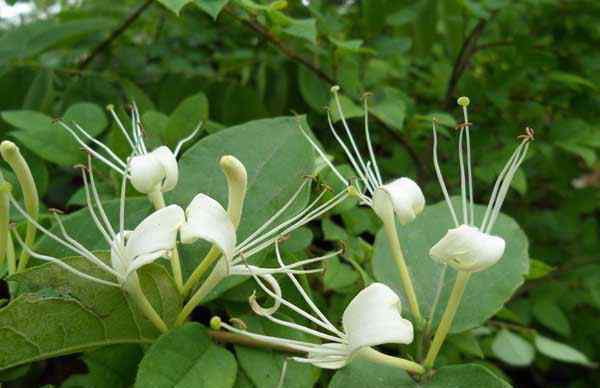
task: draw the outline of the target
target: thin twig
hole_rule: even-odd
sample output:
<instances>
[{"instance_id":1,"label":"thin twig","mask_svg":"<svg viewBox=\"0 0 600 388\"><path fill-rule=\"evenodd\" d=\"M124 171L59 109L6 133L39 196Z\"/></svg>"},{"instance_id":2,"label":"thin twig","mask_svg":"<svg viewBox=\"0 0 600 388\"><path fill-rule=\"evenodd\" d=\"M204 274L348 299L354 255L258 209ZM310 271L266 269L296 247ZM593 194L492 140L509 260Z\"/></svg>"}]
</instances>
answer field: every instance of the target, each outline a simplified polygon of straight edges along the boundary
<instances>
[{"instance_id":1,"label":"thin twig","mask_svg":"<svg viewBox=\"0 0 600 388\"><path fill-rule=\"evenodd\" d=\"M95 58L98 55L103 51L115 40L126 31L153 2L153 0L147 0L122 22L121 25L116 29L104 40L93 49L90 54L79 63L78 68L81 70L87 67Z\"/></svg>"},{"instance_id":2,"label":"thin twig","mask_svg":"<svg viewBox=\"0 0 600 388\"><path fill-rule=\"evenodd\" d=\"M232 10L230 6L224 7L224 12L231 16L247 27L261 36L268 42L291 60L300 64L316 75L320 79L332 86L339 84L337 80L325 72L317 65L287 46L281 39L274 34L265 26L255 19L250 19L242 17ZM418 152L412 147L404 136L396 130L390 127L376 114L369 112L370 116L374 118L381 126L385 127L388 131L406 150L415 165L417 172L417 180L422 181L425 173L424 164L420 157Z\"/></svg>"},{"instance_id":3,"label":"thin twig","mask_svg":"<svg viewBox=\"0 0 600 388\"><path fill-rule=\"evenodd\" d=\"M241 345L254 348L278 350L283 352L296 354L303 353L295 349L279 344L274 344L264 341L262 341L247 337L239 334L222 331L209 330L208 333L210 337L219 342L237 345Z\"/></svg>"},{"instance_id":4,"label":"thin twig","mask_svg":"<svg viewBox=\"0 0 600 388\"><path fill-rule=\"evenodd\" d=\"M480 19L479 21L465 40L453 67L452 74L448 83L445 99L445 105L449 110L453 105L455 92L458 84L458 82L469 64L473 56L477 51L477 42L482 35L487 24L497 15L498 11L494 11L488 19Z\"/></svg>"}]
</instances>

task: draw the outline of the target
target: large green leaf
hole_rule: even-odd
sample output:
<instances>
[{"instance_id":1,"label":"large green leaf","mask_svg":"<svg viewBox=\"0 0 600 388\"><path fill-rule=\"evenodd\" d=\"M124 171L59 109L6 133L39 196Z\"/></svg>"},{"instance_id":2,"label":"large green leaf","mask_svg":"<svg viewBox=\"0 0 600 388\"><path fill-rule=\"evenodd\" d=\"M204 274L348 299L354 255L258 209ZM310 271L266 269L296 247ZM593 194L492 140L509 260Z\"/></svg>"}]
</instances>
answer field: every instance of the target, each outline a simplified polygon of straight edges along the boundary
<instances>
[{"instance_id":1,"label":"large green leaf","mask_svg":"<svg viewBox=\"0 0 600 388\"><path fill-rule=\"evenodd\" d=\"M278 351L272 350L263 350L239 346L235 346L236 353L240 366L252 382L257 387L276 387L279 381L281 375L284 362L287 356ZM286 372L283 387L290 388L312 388L319 377L320 370L310 365L297 363L289 361ZM304 334L296 331L292 331L282 326L254 316L244 316L242 319L250 332L297 340L306 341L308 337Z\"/></svg>"},{"instance_id":2,"label":"large green leaf","mask_svg":"<svg viewBox=\"0 0 600 388\"><path fill-rule=\"evenodd\" d=\"M432 376L423 376L419 382L413 380L404 370L386 365L375 364L361 360L355 360L346 367L336 373L329 384L329 388L386 388L390 387L401 388L510 388L510 385L482 366L473 364L469 364L443 367L434 372Z\"/></svg>"},{"instance_id":3,"label":"large green leaf","mask_svg":"<svg viewBox=\"0 0 600 388\"><path fill-rule=\"evenodd\" d=\"M178 15L182 8L186 5L192 1L193 0L158 0L158 2L162 4L167 8L173 12Z\"/></svg>"},{"instance_id":4,"label":"large green leaf","mask_svg":"<svg viewBox=\"0 0 600 388\"><path fill-rule=\"evenodd\" d=\"M31 151L44 159L63 166L68 166L79 163L84 160L85 154L81 151L81 147L67 131L50 117L38 112L28 110L2 111L2 119L19 129L11 134ZM107 124L106 116L101 108L91 103L76 103L66 110L63 120L72 127L74 123L81 125L92 137L100 134Z\"/></svg>"},{"instance_id":5,"label":"large green leaf","mask_svg":"<svg viewBox=\"0 0 600 388\"><path fill-rule=\"evenodd\" d=\"M508 216L500 214L492 233L502 237L506 240L506 248L503 258L492 267L484 271L473 274L470 279L453 323L451 332L460 332L476 327L498 312L514 292L523 282L529 268L528 243L526 236L516 222ZM404 253L411 275L421 311L424 316L429 318L443 266L433 261L429 256L428 251L453 225L449 210L443 201L425 209L414 222L398 229ZM377 236L374 248L374 272L376 278L392 287L402 298L404 306L408 306L401 283L398 270L388 248L387 239L381 230ZM444 310L457 272L448 266L439 303L435 312L434 326L438 322ZM480 222L485 211L485 206L475 205L475 219ZM453 199L455 209L460 209L460 199ZM407 307L404 313L410 314Z\"/></svg>"},{"instance_id":6,"label":"large green leaf","mask_svg":"<svg viewBox=\"0 0 600 388\"><path fill-rule=\"evenodd\" d=\"M216 20L218 16L222 10L227 4L230 0L194 0L195 4L200 8L207 13Z\"/></svg>"},{"instance_id":7,"label":"large green leaf","mask_svg":"<svg viewBox=\"0 0 600 388\"><path fill-rule=\"evenodd\" d=\"M13 276L9 280L16 282L20 295L0 311L0 340L3 345L0 349L0 370L34 361L82 351L101 346L123 343L149 343L157 337L159 332L142 314L135 303L128 299L121 289L90 282L52 263L38 266ZM172 324L181 307L181 299L170 277L163 267L154 264L143 267L138 273L145 293L152 304L168 325ZM107 279L111 276L81 257L65 258L68 264L91 275Z\"/></svg>"},{"instance_id":8,"label":"large green leaf","mask_svg":"<svg viewBox=\"0 0 600 388\"><path fill-rule=\"evenodd\" d=\"M167 196L167 202L173 202L185 207L197 193L206 193L226 206L227 201L227 187L225 178L219 166L219 159L225 155L233 155L245 165L248 173L248 187L242 220L238 234L238 242L256 229L275 213L288 200L301 184L305 176L312 174L314 161L313 151L298 129L296 117L281 117L280 118L257 120L229 128L204 138L184 153L180 161L180 178L177 188ZM194 256L182 264L189 270L195 266L199 257ZM301 197L298 201L298 205L303 205L307 199Z\"/></svg>"},{"instance_id":9,"label":"large green leaf","mask_svg":"<svg viewBox=\"0 0 600 388\"><path fill-rule=\"evenodd\" d=\"M578 364L588 366L596 366L597 364L592 363L587 356L578 350L573 348L570 346L540 335L536 335L535 340L535 345L540 352L546 356L559 361Z\"/></svg>"},{"instance_id":10,"label":"large green leaf","mask_svg":"<svg viewBox=\"0 0 600 388\"><path fill-rule=\"evenodd\" d=\"M189 323L160 337L149 349L139 366L135 387L144 388L231 388L236 380L237 366L234 356L222 347L215 345L209 337L205 328L198 323Z\"/></svg>"}]
</instances>

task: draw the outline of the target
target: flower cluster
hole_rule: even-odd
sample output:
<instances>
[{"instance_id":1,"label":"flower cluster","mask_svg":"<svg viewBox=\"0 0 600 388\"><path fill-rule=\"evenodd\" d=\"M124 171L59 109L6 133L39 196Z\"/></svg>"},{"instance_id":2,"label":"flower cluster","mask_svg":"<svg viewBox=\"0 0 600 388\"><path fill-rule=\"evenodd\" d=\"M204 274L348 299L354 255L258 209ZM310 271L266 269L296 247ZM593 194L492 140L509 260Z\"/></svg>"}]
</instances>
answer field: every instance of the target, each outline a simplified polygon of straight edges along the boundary
<instances>
[{"instance_id":1,"label":"flower cluster","mask_svg":"<svg viewBox=\"0 0 600 388\"><path fill-rule=\"evenodd\" d=\"M468 112L469 100L464 96L457 101L463 110L464 123L459 126L459 154L462 212L460 222L449 195L438 162L436 122L433 123L433 158L435 171L454 225L430 250L431 259L458 271L452 294L423 364L379 352L373 347L385 344L411 344L416 330L422 330L424 321L420 311L410 269L404 259L397 227L414 221L425 208L425 198L418 184L406 176L384 183L376 160L369 129L368 106L364 99L364 132L368 157L363 157L343 112L337 86L331 90L346 137L341 137L328 113L329 128L352 166L357 179L352 181L345 178L305 128L299 130L345 187L324 201L325 189L292 216L284 217L310 185L311 179L306 179L280 209L244 239L239 238L238 229L243 215L249 177L244 164L233 155L225 155L218 161L227 181L228 195L226 207L205 193L197 193L185 208L177 204L166 205L162 194L175 188L179 178L178 156L184 144L195 136L201 126L178 144L173 151L164 145L149 151L144 140L143 126L135 103L131 110L131 131L127 129L112 107L107 107L131 148L131 153L125 161L107 146L87 133L79 124L59 122L88 153L88 164L81 167L88 213L92 224L103 238L110 260L86 247L70 235L59 214L53 213L57 228L50 230L37 222L37 209L30 199L38 195L25 192L26 206L21 206L10 194L9 188L0 186L0 227L7 224L7 209L10 204L26 219L31 229L24 240L15 230L14 235L26 255L55 264L87 280L107 286L121 288L135 301L146 316L163 332L169 329L147 299L138 276L138 269L161 258L169 258L174 279L186 302L175 324L184 324L192 312L223 279L230 276L252 277L262 291L275 302L269 307L261 307L254 293L248 300L254 313L275 323L314 337L315 343L257 334L214 317L211 324L215 330L223 329L264 343L303 353L292 360L329 369L339 369L358 357L420 373L431 367L448 332L468 279L472 273L485 270L501 259L507 242L501 237L493 235L492 231L514 175L525 158L534 131L529 128L495 183L485 215L477 227L475 221ZM322 271L308 266L338 255L338 251L285 264L279 244L284 237L336 207L350 196L357 197L362 205L368 206L381 221L393 256L397 265L411 316L403 318L400 298L389 286L379 283L367 284L344 309L340 329L320 310L295 276ZM93 157L106 165L121 177L117 226L113 225L106 212L94 176ZM35 229L105 272L106 276L94 276L70 265L66 260L37 252L32 247ZM155 210L130 230L126 228L126 193L128 182L139 192L147 195ZM199 240L209 242L212 247L184 283L177 244L194 244ZM0 148L3 157L17 173L23 187L27 187L28 168L13 144L4 142ZM303 309L284 296L276 275L288 277L306 305ZM251 257L272 247L277 266L261 267L253 264ZM302 325L281 317L277 311L283 306L306 319L311 325Z\"/></svg>"}]
</instances>

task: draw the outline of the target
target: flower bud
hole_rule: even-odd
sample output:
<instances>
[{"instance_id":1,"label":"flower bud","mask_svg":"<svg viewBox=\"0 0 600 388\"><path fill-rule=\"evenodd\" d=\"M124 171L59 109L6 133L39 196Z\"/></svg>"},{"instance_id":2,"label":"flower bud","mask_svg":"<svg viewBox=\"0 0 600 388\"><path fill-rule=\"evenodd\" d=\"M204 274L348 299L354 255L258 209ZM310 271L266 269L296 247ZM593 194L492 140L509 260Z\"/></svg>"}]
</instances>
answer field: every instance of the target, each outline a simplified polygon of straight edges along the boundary
<instances>
[{"instance_id":1,"label":"flower bud","mask_svg":"<svg viewBox=\"0 0 600 388\"><path fill-rule=\"evenodd\" d=\"M436 261L447 264L460 271L475 272L485 270L497 262L503 255L505 248L505 241L500 237L487 234L482 232L478 228L462 224L458 228L450 229L442 239L431 248L429 254Z\"/></svg>"},{"instance_id":2,"label":"flower bud","mask_svg":"<svg viewBox=\"0 0 600 388\"><path fill-rule=\"evenodd\" d=\"M178 166L174 155L167 146L162 146L149 153L132 157L129 162L129 167L131 178L131 182L135 189L141 193L148 194L158 191L165 192L172 190L176 186L178 179Z\"/></svg>"},{"instance_id":3,"label":"flower bud","mask_svg":"<svg viewBox=\"0 0 600 388\"><path fill-rule=\"evenodd\" d=\"M391 215L395 213L398 217L400 223L404 225L414 220L418 214L422 212L425 206L425 198L420 188L413 180L403 177L377 188L373 196L373 208L377 215L384 221Z\"/></svg>"},{"instance_id":4,"label":"flower bud","mask_svg":"<svg viewBox=\"0 0 600 388\"><path fill-rule=\"evenodd\" d=\"M244 165L236 158L230 155L226 155L221 158L220 163L223 172L227 179L228 189L228 204L227 211L232 222L236 228L239 226L243 209L247 186L247 172Z\"/></svg>"}]
</instances>

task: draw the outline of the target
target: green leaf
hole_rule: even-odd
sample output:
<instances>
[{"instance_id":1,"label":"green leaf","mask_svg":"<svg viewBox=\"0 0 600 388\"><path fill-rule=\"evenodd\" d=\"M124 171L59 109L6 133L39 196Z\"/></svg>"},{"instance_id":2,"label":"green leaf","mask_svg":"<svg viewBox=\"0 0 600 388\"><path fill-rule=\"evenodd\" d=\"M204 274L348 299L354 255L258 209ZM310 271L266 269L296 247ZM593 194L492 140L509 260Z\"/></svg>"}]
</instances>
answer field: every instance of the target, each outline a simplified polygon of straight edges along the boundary
<instances>
[{"instance_id":1,"label":"green leaf","mask_svg":"<svg viewBox=\"0 0 600 388\"><path fill-rule=\"evenodd\" d=\"M41 20L28 24L24 24L5 33L0 38L0 64L6 61L19 59L23 60L40 54L52 48L62 44L73 45L80 39L87 37L98 31L109 30L114 27L113 22L109 19L95 18L88 18L77 20L63 20L59 22L56 18L49 19L45 20Z\"/></svg>"},{"instance_id":2,"label":"green leaf","mask_svg":"<svg viewBox=\"0 0 600 388\"><path fill-rule=\"evenodd\" d=\"M484 355L477 339L472 333L468 332L448 336L448 342L455 346L462 352L466 354L475 356L479 358L484 358Z\"/></svg>"},{"instance_id":3,"label":"green leaf","mask_svg":"<svg viewBox=\"0 0 600 388\"><path fill-rule=\"evenodd\" d=\"M125 79L120 82L130 103L135 103L138 108L141 115L143 116L144 113L149 110L154 110L156 109L153 103L143 90L134 83Z\"/></svg>"},{"instance_id":4,"label":"green leaf","mask_svg":"<svg viewBox=\"0 0 600 388\"><path fill-rule=\"evenodd\" d=\"M522 367L530 365L534 359L535 351L532 345L527 341L521 337L507 330L502 329L496 336L492 344L492 350L498 358L509 365Z\"/></svg>"},{"instance_id":5,"label":"green leaf","mask_svg":"<svg viewBox=\"0 0 600 388\"><path fill-rule=\"evenodd\" d=\"M90 282L54 264L50 263L34 267L10 278L17 283L20 294L7 306L0 310L0 340L4 345L0 350L0 370L39 360L83 351L102 346L124 343L150 343L157 337L159 332L143 315L121 289ZM146 295L157 311L171 325L181 307L181 299L169 275L163 267L154 264L143 267L138 273ZM108 279L112 277L80 256L63 260L70 265L93 276ZM43 319L32 319L32 317L43 317Z\"/></svg>"},{"instance_id":6,"label":"green leaf","mask_svg":"<svg viewBox=\"0 0 600 388\"><path fill-rule=\"evenodd\" d=\"M355 360L347 366L336 373L327 388L456 388L510 388L510 385L483 366L474 364L469 364L443 367L437 370L432 375L423 377L422 381L416 382L402 369L387 365L375 364L361 360Z\"/></svg>"},{"instance_id":7,"label":"green leaf","mask_svg":"<svg viewBox=\"0 0 600 388\"><path fill-rule=\"evenodd\" d=\"M597 90L598 88L596 84L590 80L575 74L559 71L554 71L549 74L549 79L570 87L576 90L580 90L582 86L593 90Z\"/></svg>"},{"instance_id":8,"label":"green leaf","mask_svg":"<svg viewBox=\"0 0 600 388\"><path fill-rule=\"evenodd\" d=\"M245 165L248 175L248 186L242 219L238 233L238 241L242 241L247 236L254 231L281 208L301 185L306 176L312 173L314 166L314 154L310 145L298 130L297 117L281 117L272 119L257 120L229 128L204 138L185 152L180 161L180 177L178 185L175 190L167 195L167 202L186 206L197 193L202 192L214 198L225 206L227 202L227 184L218 162L223 155L233 155ZM188 272L195 267L200 257L196 254L182 264ZM306 203L307 197L302 194L296 201L295 211ZM241 277L232 278L225 280L238 284L247 278ZM303 127L308 127L305 121Z\"/></svg>"},{"instance_id":9,"label":"green leaf","mask_svg":"<svg viewBox=\"0 0 600 388\"><path fill-rule=\"evenodd\" d=\"M404 126L404 122L406 115L406 95L398 90L390 87L386 87L380 92L376 92L372 101L369 101L369 111L378 116L386 124L398 130L402 130Z\"/></svg>"},{"instance_id":10,"label":"green leaf","mask_svg":"<svg viewBox=\"0 0 600 388\"><path fill-rule=\"evenodd\" d=\"M567 337L570 336L571 330L569 321L567 317L557 304L549 300L541 300L535 302L533 306L533 315L543 325L553 330L557 333Z\"/></svg>"},{"instance_id":11,"label":"green leaf","mask_svg":"<svg viewBox=\"0 0 600 388\"><path fill-rule=\"evenodd\" d=\"M343 95L339 95L341 109L345 119L348 119L356 117L362 117L364 114L363 109L357 105L349 98ZM331 115L332 122L336 122L340 120L340 116L338 108L334 97L332 96L330 100L329 107L329 111Z\"/></svg>"},{"instance_id":12,"label":"green leaf","mask_svg":"<svg viewBox=\"0 0 600 388\"><path fill-rule=\"evenodd\" d=\"M125 388L133 386L135 374L133 373L137 368L143 354L141 346L132 344L125 344L106 347L84 354L82 358L86 365L89 372L85 375L77 374L70 376L61 386L61 388L75 388L79 387L94 388L112 387L113 388Z\"/></svg>"},{"instance_id":13,"label":"green leaf","mask_svg":"<svg viewBox=\"0 0 600 388\"><path fill-rule=\"evenodd\" d=\"M20 130L10 133L32 152L44 159L63 166L68 166L76 164L84 160L85 153L81 152L81 147L66 130L51 118L41 113L27 110L2 112L2 119ZM107 119L101 108L94 104L88 103L78 103L73 105L65 112L64 119L71 127L74 121L82 126L91 136L97 136L107 126Z\"/></svg>"},{"instance_id":14,"label":"green leaf","mask_svg":"<svg viewBox=\"0 0 600 388\"><path fill-rule=\"evenodd\" d=\"M199 124L208 120L209 112L209 105L208 100L204 93L200 92L185 99L180 103L171 115L168 122L165 135L164 143L172 148L182 139L188 136L196 129Z\"/></svg>"},{"instance_id":15,"label":"green leaf","mask_svg":"<svg viewBox=\"0 0 600 388\"><path fill-rule=\"evenodd\" d=\"M236 380L237 366L234 356L228 351L212 342L205 328L197 323L189 323L162 336L150 347L139 366L135 387L144 388L232 388Z\"/></svg>"},{"instance_id":16,"label":"green leaf","mask_svg":"<svg viewBox=\"0 0 600 388\"><path fill-rule=\"evenodd\" d=\"M239 364L251 381L257 387L276 387L279 381L284 361L288 356L278 351L249 348L235 345L235 348ZM295 363L290 361L288 364L284 382L282 386L288 388L312 388L319 377L320 370L308 364ZM307 341L307 336L300 332L290 330L285 327L263 319L260 319L254 316L243 316L243 320L247 326L249 331L256 333L303 341Z\"/></svg>"},{"instance_id":17,"label":"green leaf","mask_svg":"<svg viewBox=\"0 0 600 388\"><path fill-rule=\"evenodd\" d=\"M313 17L308 19L290 19L290 24L283 30L286 34L294 36L308 41L313 44L317 45L317 34L316 21Z\"/></svg>"},{"instance_id":18,"label":"green leaf","mask_svg":"<svg viewBox=\"0 0 600 388\"><path fill-rule=\"evenodd\" d=\"M590 361L586 355L575 349L563 343L558 342L546 337L537 334L534 341L538 351L546 356L559 361L569 363L573 363L588 366L593 366L594 364Z\"/></svg>"},{"instance_id":19,"label":"green leaf","mask_svg":"<svg viewBox=\"0 0 600 388\"><path fill-rule=\"evenodd\" d=\"M514 292L523 282L529 266L528 243L526 236L516 222L508 216L500 214L492 232L506 240L506 248L503 258L496 264L487 270L473 274L470 279L455 317L451 331L455 333L477 327L498 312ZM405 226L399 226L399 236L417 295L422 315L429 316L435 296L439 279L442 272L442 265L435 262L429 257L429 249L443 237L449 228L455 227L449 211L444 201L427 207L413 222ZM389 251L385 234L381 230L377 235L374 249L373 266L376 279L392 287L402 298L403 306L407 306L397 267ZM448 267L439 303L435 312L434 327L444 310L457 272ZM476 223L481 221L486 208L480 205L475 205L475 213ZM460 199L453 198L454 208L460 210Z\"/></svg>"},{"instance_id":20,"label":"green leaf","mask_svg":"<svg viewBox=\"0 0 600 388\"><path fill-rule=\"evenodd\" d=\"M317 111L322 111L328 104L331 95L329 85L303 66L298 66L298 87L302 96L308 105L313 109Z\"/></svg>"},{"instance_id":21,"label":"green leaf","mask_svg":"<svg viewBox=\"0 0 600 388\"><path fill-rule=\"evenodd\" d=\"M334 257L324 262L325 271L323 281L325 288L336 291L340 291L353 285L359 280L359 274L352 269L352 267L341 262L338 257Z\"/></svg>"},{"instance_id":22,"label":"green leaf","mask_svg":"<svg viewBox=\"0 0 600 388\"><path fill-rule=\"evenodd\" d=\"M194 0L195 4L200 8L211 16L215 21L222 10L229 2L229 0Z\"/></svg>"},{"instance_id":23,"label":"green leaf","mask_svg":"<svg viewBox=\"0 0 600 388\"><path fill-rule=\"evenodd\" d=\"M179 15L181 9L186 5L192 1L193 0L157 0L167 8L176 14Z\"/></svg>"},{"instance_id":24,"label":"green leaf","mask_svg":"<svg viewBox=\"0 0 600 388\"><path fill-rule=\"evenodd\" d=\"M23 104L23 109L34 110L43 112L47 112L51 108L52 99L54 96L54 90L53 86L54 82L54 74L52 70L48 69L41 69L37 74L29 88Z\"/></svg>"},{"instance_id":25,"label":"green leaf","mask_svg":"<svg viewBox=\"0 0 600 388\"><path fill-rule=\"evenodd\" d=\"M530 270L528 276L527 274L527 279L536 279L544 277L555 269L555 267L550 266L544 262L539 260L534 259L530 259Z\"/></svg>"}]
</instances>

